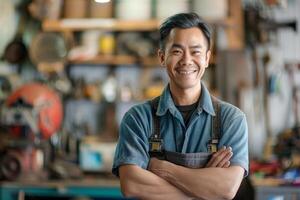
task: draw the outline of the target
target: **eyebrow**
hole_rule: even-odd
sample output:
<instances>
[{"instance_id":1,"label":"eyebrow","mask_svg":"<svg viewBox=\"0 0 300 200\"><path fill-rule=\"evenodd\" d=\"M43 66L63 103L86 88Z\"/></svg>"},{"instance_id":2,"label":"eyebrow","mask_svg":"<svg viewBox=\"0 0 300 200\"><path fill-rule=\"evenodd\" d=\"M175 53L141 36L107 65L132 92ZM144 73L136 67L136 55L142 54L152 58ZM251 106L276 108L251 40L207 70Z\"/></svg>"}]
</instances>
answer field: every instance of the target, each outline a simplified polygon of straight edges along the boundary
<instances>
[{"instance_id":1,"label":"eyebrow","mask_svg":"<svg viewBox=\"0 0 300 200\"><path fill-rule=\"evenodd\" d=\"M176 43L172 45L171 48L179 48L184 49L183 45L179 44L176 44ZM196 49L194 48L198 48L202 49L204 47L201 45L192 45L194 46L189 46L189 48Z\"/></svg>"},{"instance_id":2,"label":"eyebrow","mask_svg":"<svg viewBox=\"0 0 300 200\"><path fill-rule=\"evenodd\" d=\"M201 45L194 45L189 47L190 48L198 48L202 49L204 47Z\"/></svg>"},{"instance_id":3,"label":"eyebrow","mask_svg":"<svg viewBox=\"0 0 300 200\"><path fill-rule=\"evenodd\" d=\"M183 49L184 47L182 45L178 44L174 43L176 44L172 44L171 49L174 48L179 48Z\"/></svg>"}]
</instances>

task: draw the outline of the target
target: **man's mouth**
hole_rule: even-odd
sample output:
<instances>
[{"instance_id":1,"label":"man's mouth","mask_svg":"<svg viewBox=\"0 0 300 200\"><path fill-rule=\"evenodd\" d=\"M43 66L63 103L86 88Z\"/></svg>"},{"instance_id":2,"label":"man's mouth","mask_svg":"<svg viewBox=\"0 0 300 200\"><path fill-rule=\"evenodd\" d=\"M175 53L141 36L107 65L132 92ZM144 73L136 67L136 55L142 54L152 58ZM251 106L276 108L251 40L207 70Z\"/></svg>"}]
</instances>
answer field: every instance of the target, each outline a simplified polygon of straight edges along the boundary
<instances>
[{"instance_id":1,"label":"man's mouth","mask_svg":"<svg viewBox=\"0 0 300 200\"><path fill-rule=\"evenodd\" d=\"M193 73L197 72L197 70L177 70L177 72L181 75L189 75Z\"/></svg>"}]
</instances>

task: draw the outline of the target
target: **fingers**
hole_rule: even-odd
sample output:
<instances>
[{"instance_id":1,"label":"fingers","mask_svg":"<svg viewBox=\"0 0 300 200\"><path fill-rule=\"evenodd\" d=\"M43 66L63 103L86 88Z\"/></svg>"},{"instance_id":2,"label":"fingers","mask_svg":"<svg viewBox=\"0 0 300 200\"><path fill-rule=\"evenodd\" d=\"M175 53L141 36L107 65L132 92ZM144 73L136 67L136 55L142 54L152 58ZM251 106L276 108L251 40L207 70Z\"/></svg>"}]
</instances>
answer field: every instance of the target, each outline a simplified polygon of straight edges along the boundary
<instances>
[{"instance_id":1,"label":"fingers","mask_svg":"<svg viewBox=\"0 0 300 200\"><path fill-rule=\"evenodd\" d=\"M229 161L233 154L232 152L232 148L230 147L222 147L222 148L212 155L211 159L209 161L206 166L207 167L225 167L230 165L230 163Z\"/></svg>"},{"instance_id":2,"label":"fingers","mask_svg":"<svg viewBox=\"0 0 300 200\"><path fill-rule=\"evenodd\" d=\"M226 147L224 145L223 147L213 154L206 166L207 167L213 167L213 165L217 165L215 163L215 160L219 154L221 154L225 149L226 151Z\"/></svg>"},{"instance_id":3,"label":"fingers","mask_svg":"<svg viewBox=\"0 0 300 200\"><path fill-rule=\"evenodd\" d=\"M225 164L230 161L230 157L231 158L233 154L231 150L229 153L225 154L222 160L218 163L216 167L225 167Z\"/></svg>"},{"instance_id":4,"label":"fingers","mask_svg":"<svg viewBox=\"0 0 300 200\"><path fill-rule=\"evenodd\" d=\"M223 167L224 168L228 168L230 165L230 161L227 161Z\"/></svg>"}]
</instances>

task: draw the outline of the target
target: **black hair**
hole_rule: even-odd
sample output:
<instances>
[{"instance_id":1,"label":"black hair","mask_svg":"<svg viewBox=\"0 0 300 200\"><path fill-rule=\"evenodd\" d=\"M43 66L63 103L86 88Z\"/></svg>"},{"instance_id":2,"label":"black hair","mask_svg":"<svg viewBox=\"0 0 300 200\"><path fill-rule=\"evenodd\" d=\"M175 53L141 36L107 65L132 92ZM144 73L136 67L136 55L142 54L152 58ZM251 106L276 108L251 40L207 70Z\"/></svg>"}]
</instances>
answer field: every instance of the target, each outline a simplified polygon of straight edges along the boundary
<instances>
[{"instance_id":1,"label":"black hair","mask_svg":"<svg viewBox=\"0 0 300 200\"><path fill-rule=\"evenodd\" d=\"M159 43L160 49L164 49L165 47L166 40L170 33L172 29L177 28L185 29L190 28L196 27L200 29L203 33L207 41L208 47L208 51L211 47L211 29L209 25L197 14L192 12L193 13L182 13L176 14L166 19L161 25L159 29L160 37Z\"/></svg>"}]
</instances>

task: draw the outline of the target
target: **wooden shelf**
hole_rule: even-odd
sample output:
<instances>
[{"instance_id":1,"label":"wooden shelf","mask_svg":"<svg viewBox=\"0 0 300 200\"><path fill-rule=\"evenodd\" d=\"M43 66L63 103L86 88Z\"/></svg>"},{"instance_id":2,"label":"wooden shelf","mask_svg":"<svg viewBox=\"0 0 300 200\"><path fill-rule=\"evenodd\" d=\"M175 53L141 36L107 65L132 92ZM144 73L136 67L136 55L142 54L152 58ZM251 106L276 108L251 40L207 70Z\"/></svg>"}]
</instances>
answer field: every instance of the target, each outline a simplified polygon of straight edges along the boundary
<instances>
[{"instance_id":1,"label":"wooden shelf","mask_svg":"<svg viewBox=\"0 0 300 200\"><path fill-rule=\"evenodd\" d=\"M69 60L68 62L71 64L95 64L114 65L125 65L140 64L143 66L159 66L159 58L155 56L140 58L134 56L128 55L97 55L96 57L89 59L79 59ZM208 63L212 64L216 64L216 60L215 56L212 56L210 62Z\"/></svg>"},{"instance_id":2,"label":"wooden shelf","mask_svg":"<svg viewBox=\"0 0 300 200\"><path fill-rule=\"evenodd\" d=\"M114 31L152 31L157 30L160 24L160 21L155 19L149 20L143 21L145 20L127 20L107 19L91 18L88 18L84 19L72 19L50 20L44 20L42 26L44 31L78 31L96 29Z\"/></svg>"},{"instance_id":3,"label":"wooden shelf","mask_svg":"<svg viewBox=\"0 0 300 200\"><path fill-rule=\"evenodd\" d=\"M72 19L50 20L44 20L42 26L44 31L48 32L55 31L79 31L95 29L111 31L153 31L158 30L161 21L157 19L145 20L119 20L111 18L111 19L87 18L83 18L79 19ZM224 26L230 28L234 26L234 22L232 18L228 18L223 20L206 20L210 25Z\"/></svg>"},{"instance_id":4,"label":"wooden shelf","mask_svg":"<svg viewBox=\"0 0 300 200\"><path fill-rule=\"evenodd\" d=\"M158 58L154 57L150 57L140 58L134 56L126 55L97 55L97 56L91 59L82 59L70 60L69 63L72 64L97 64L116 65L130 65L138 63L140 63L144 66L154 66L159 65Z\"/></svg>"}]
</instances>

